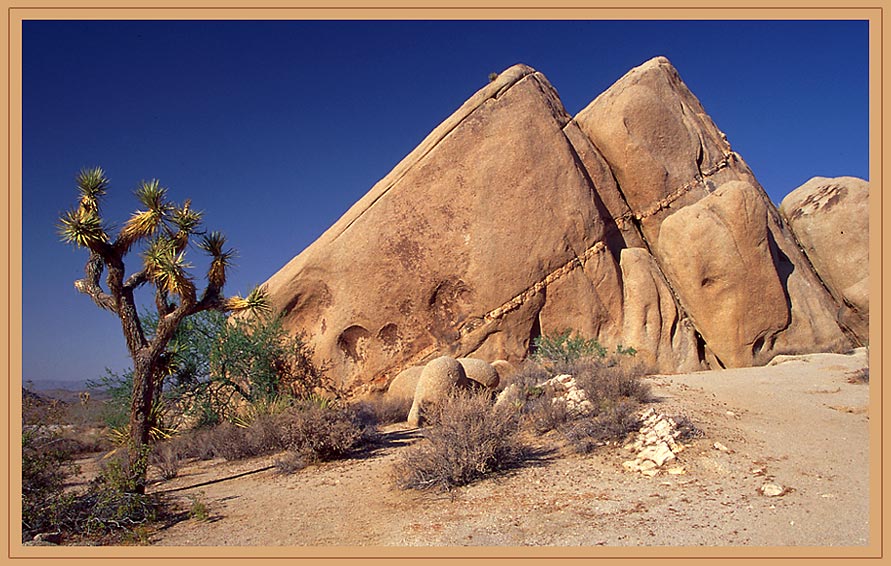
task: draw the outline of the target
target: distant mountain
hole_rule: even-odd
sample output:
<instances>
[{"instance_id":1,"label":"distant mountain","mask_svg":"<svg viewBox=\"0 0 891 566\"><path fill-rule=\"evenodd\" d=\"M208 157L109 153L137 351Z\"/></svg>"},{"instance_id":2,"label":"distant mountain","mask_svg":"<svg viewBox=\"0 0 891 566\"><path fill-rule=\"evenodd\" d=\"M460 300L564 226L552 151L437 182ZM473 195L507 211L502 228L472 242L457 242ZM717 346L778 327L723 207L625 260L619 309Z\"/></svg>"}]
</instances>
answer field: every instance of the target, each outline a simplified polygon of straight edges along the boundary
<instances>
[{"instance_id":1,"label":"distant mountain","mask_svg":"<svg viewBox=\"0 0 891 566\"><path fill-rule=\"evenodd\" d=\"M110 397L105 391L90 389L86 386L85 380L78 381L70 380L39 380L41 381L25 382L23 385L23 399L32 398L41 398L51 400L58 400L68 404L76 404L80 403L80 394L85 391L89 392L90 396L93 400L100 401L108 399Z\"/></svg>"},{"instance_id":2,"label":"distant mountain","mask_svg":"<svg viewBox=\"0 0 891 566\"><path fill-rule=\"evenodd\" d=\"M50 390L83 391L87 390L86 380L74 380L52 379L44 380L23 380L23 386L36 392L41 392Z\"/></svg>"}]
</instances>

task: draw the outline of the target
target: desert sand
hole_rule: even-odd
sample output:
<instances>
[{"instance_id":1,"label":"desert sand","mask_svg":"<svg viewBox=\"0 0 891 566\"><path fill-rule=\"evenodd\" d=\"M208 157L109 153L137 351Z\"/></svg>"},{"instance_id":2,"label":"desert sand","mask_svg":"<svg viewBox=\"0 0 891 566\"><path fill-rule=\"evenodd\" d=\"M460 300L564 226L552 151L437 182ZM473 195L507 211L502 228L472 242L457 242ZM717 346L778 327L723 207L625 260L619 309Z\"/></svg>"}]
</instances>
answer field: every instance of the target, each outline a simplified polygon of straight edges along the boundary
<instances>
[{"instance_id":1,"label":"desert sand","mask_svg":"<svg viewBox=\"0 0 891 566\"><path fill-rule=\"evenodd\" d=\"M546 449L554 444L554 438L538 439L545 453L529 466L443 494L398 490L389 474L404 447L422 439L418 431L404 424L387 427L382 445L357 458L310 467L291 475L280 475L271 466L275 457L235 462L218 461L189 463L174 480L153 484L154 492L166 491L186 511L194 496L207 505L208 520L186 519L152 534L151 544L199 546L385 546L408 547L482 545L508 548L530 545L581 547L642 546L863 546L870 541L869 414L869 384L854 379L868 365L866 348L847 354L816 354L779 358L770 366L650 377L656 400L647 407L669 415L687 415L702 434L690 440L671 467L684 473L670 475L664 467L654 478L626 470L621 464L632 455L621 446L605 446L586 456ZM768 496L761 492L766 483L780 487L782 495Z\"/></svg>"}]
</instances>

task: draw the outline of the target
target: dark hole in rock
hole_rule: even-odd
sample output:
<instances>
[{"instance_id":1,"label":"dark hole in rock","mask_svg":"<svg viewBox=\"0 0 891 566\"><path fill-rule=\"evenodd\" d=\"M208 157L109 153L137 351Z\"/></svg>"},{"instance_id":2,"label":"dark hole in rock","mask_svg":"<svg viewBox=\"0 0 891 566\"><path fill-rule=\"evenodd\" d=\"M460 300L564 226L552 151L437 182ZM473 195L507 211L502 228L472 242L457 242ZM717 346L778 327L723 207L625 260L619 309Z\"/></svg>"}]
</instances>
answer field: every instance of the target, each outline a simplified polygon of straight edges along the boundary
<instances>
[{"instance_id":1,"label":"dark hole in rock","mask_svg":"<svg viewBox=\"0 0 891 566\"><path fill-rule=\"evenodd\" d=\"M357 362L364 361L366 344L370 335L369 331L360 325L354 325L345 329L338 338L337 342L338 346L352 361Z\"/></svg>"}]
</instances>

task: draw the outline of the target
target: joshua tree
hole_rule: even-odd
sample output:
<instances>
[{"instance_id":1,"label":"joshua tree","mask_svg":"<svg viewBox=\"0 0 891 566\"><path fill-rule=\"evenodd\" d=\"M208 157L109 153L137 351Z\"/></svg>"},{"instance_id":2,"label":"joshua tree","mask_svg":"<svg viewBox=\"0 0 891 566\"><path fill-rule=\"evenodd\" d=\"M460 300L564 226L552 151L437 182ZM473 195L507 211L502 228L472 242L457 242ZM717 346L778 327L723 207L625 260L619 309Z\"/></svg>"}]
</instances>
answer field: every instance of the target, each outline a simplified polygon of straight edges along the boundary
<instances>
[{"instance_id":1,"label":"joshua tree","mask_svg":"<svg viewBox=\"0 0 891 566\"><path fill-rule=\"evenodd\" d=\"M75 177L80 199L76 207L60 216L59 233L63 241L85 249L89 252L84 278L73 282L76 290L90 296L99 307L111 311L120 319L127 347L133 362L133 388L129 418L130 450L130 467L135 492L143 493L145 486L144 450L150 439L151 418L156 386L160 387L170 356L165 351L178 326L186 317L205 310L234 311L269 311L269 305L264 291L257 287L245 297L223 297L222 290L235 250L225 248L225 238L221 233L201 231L201 213L191 209L190 199L180 206L167 200L167 190L155 180L142 182L134 193L145 210L135 211L123 225L114 239L110 238L100 212L100 201L107 191L109 182L102 168L84 169ZM200 237L199 248L211 256L206 285L200 299L189 271L192 266L185 259L186 249L192 236ZM133 292L147 284L153 288L159 323L153 334L147 335L138 315ZM142 246L140 269L127 276L123 259L140 242ZM100 282L103 271L107 271L104 289Z\"/></svg>"}]
</instances>

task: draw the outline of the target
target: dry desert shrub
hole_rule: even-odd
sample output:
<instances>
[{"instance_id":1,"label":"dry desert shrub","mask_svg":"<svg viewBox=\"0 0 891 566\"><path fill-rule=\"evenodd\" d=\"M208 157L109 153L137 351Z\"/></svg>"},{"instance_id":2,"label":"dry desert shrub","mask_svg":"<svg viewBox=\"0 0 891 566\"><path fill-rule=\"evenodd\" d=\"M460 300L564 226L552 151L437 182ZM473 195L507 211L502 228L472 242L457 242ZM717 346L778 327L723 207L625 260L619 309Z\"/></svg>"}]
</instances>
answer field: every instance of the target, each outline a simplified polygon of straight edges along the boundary
<instances>
[{"instance_id":1,"label":"dry desert shrub","mask_svg":"<svg viewBox=\"0 0 891 566\"><path fill-rule=\"evenodd\" d=\"M424 440L406 450L394 468L394 478L398 486L404 489L425 489L447 490L476 481L494 472L518 466L526 457L526 451L518 439L518 415L515 408L505 405L493 407L488 396L469 392L456 391L433 411L430 424L423 432Z\"/></svg>"},{"instance_id":2,"label":"dry desert shrub","mask_svg":"<svg viewBox=\"0 0 891 566\"><path fill-rule=\"evenodd\" d=\"M318 400L296 402L286 409L269 414L261 412L253 416L249 422L241 421L237 424L225 422L211 428L202 428L180 434L170 440L156 446L151 462L166 479L174 478L182 461L189 458L205 460L216 458L237 460L285 452L275 463L281 472L290 473L314 462L344 458L376 438L376 423L373 412L365 406L337 406Z\"/></svg>"},{"instance_id":3,"label":"dry desert shrub","mask_svg":"<svg viewBox=\"0 0 891 566\"><path fill-rule=\"evenodd\" d=\"M847 375L847 379L848 383L857 384L865 384L869 383L869 368L865 367L851 372Z\"/></svg>"},{"instance_id":4,"label":"dry desert shrub","mask_svg":"<svg viewBox=\"0 0 891 566\"><path fill-rule=\"evenodd\" d=\"M520 366L518 370L509 377L503 385L499 385L499 389L505 389L511 385L515 385L523 392L531 390L535 388L541 383L551 378L554 374L538 363L532 360L528 360Z\"/></svg>"},{"instance_id":5,"label":"dry desert shrub","mask_svg":"<svg viewBox=\"0 0 891 566\"><path fill-rule=\"evenodd\" d=\"M589 453L609 441L623 440L627 435L638 430L640 426L639 417L637 413L638 404L630 399L621 399L612 403L607 407L588 417L575 419L565 424L562 430L569 444L578 453Z\"/></svg>"},{"instance_id":6,"label":"dry desert shrub","mask_svg":"<svg viewBox=\"0 0 891 566\"><path fill-rule=\"evenodd\" d=\"M564 403L556 402L553 391L545 391L540 388L526 389L525 396L525 401L522 407L521 416L521 424L523 428L530 429L539 434L547 433L553 430L558 430L574 418Z\"/></svg>"},{"instance_id":7,"label":"dry desert shrub","mask_svg":"<svg viewBox=\"0 0 891 566\"><path fill-rule=\"evenodd\" d=\"M567 372L573 375L595 405L601 405L603 409L607 409L617 401L631 400L637 403L648 403L652 398L650 385L641 379L648 373L647 369L631 360L623 360L613 365L603 365L587 362L580 362L569 368Z\"/></svg>"},{"instance_id":8,"label":"dry desert shrub","mask_svg":"<svg viewBox=\"0 0 891 566\"><path fill-rule=\"evenodd\" d=\"M309 462L334 460L344 457L357 448L371 441L375 436L375 428L372 414L361 407L354 406L338 408L334 408L316 404L308 404L291 411L284 420L282 434L283 442L289 451L296 453Z\"/></svg>"},{"instance_id":9,"label":"dry desert shrub","mask_svg":"<svg viewBox=\"0 0 891 566\"><path fill-rule=\"evenodd\" d=\"M170 480L178 476L183 460L183 444L169 441L158 443L152 447L152 451L149 457L149 464L158 470L162 479L166 480Z\"/></svg>"},{"instance_id":10,"label":"dry desert shrub","mask_svg":"<svg viewBox=\"0 0 891 566\"><path fill-rule=\"evenodd\" d=\"M363 400L360 405L373 415L374 419L378 425L384 425L402 422L406 421L409 412L412 404L412 398L401 398L385 395Z\"/></svg>"}]
</instances>

